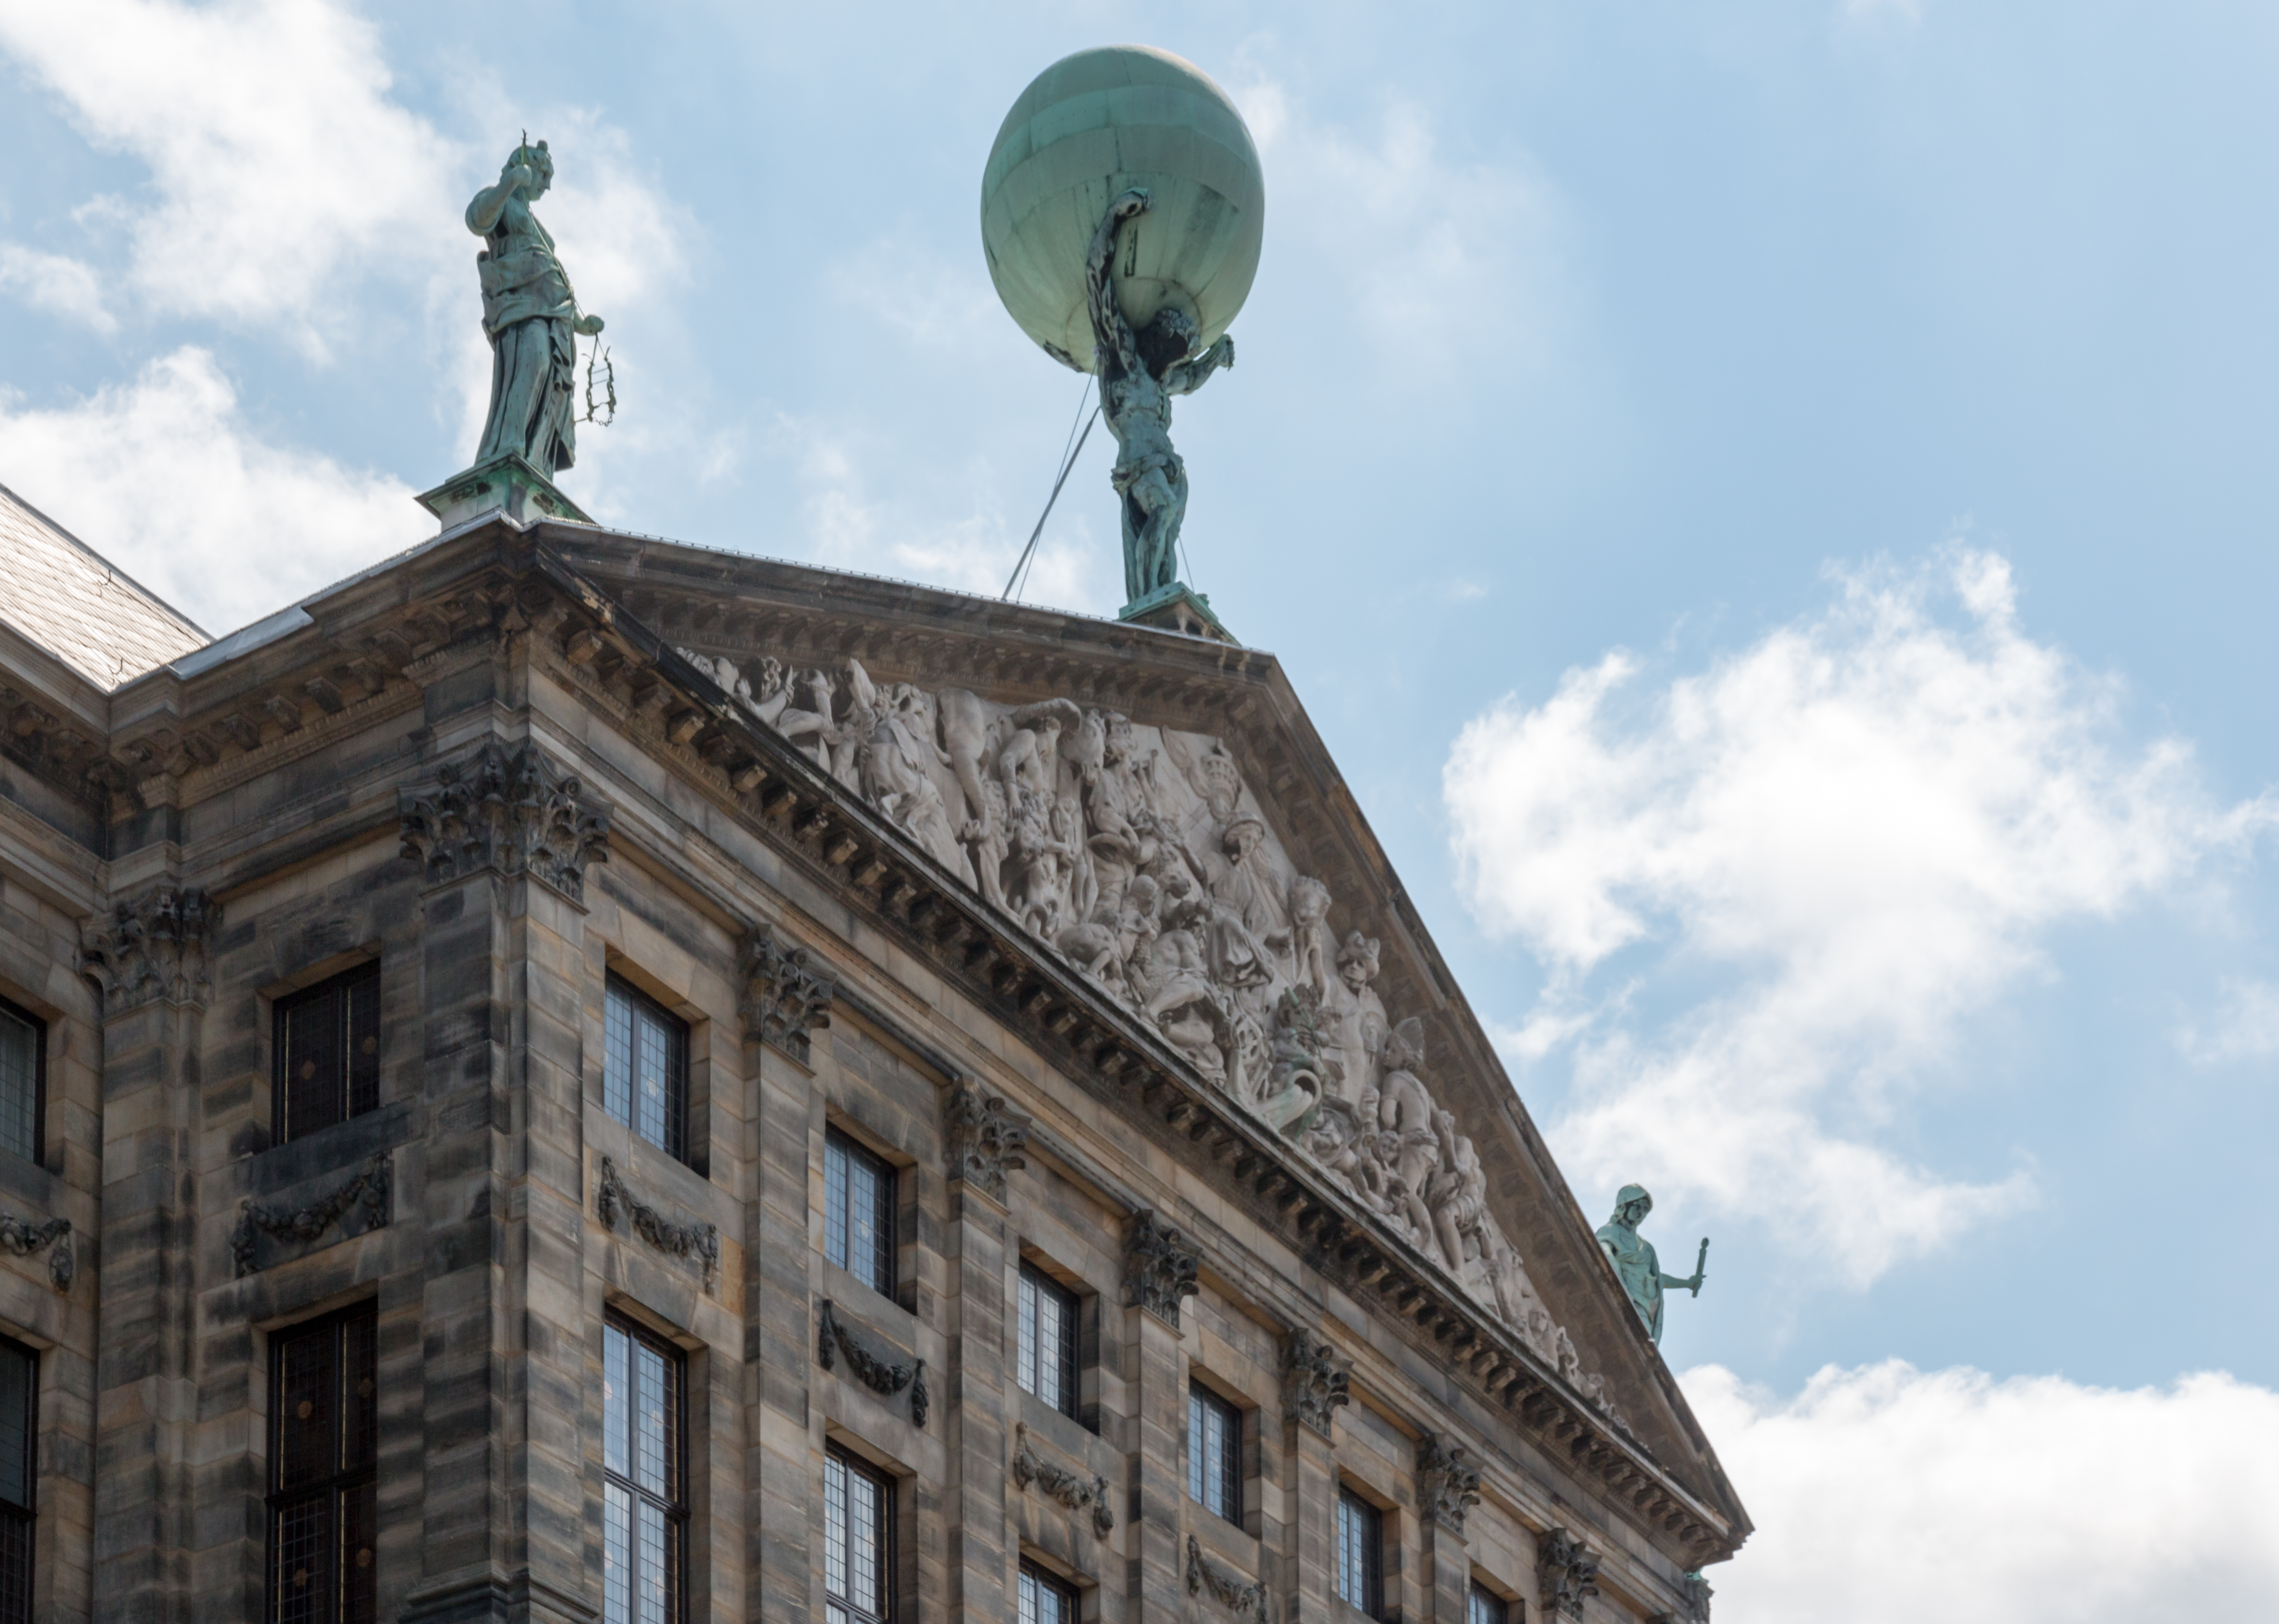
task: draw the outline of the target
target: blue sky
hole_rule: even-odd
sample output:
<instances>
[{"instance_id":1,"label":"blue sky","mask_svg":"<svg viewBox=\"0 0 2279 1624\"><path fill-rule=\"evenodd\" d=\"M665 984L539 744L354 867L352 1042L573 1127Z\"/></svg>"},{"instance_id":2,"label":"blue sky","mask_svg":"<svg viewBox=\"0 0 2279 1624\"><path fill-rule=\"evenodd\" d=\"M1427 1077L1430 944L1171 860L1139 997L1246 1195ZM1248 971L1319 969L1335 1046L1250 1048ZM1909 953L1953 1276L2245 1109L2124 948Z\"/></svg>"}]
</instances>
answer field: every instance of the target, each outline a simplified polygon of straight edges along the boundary
<instances>
[{"instance_id":1,"label":"blue sky","mask_svg":"<svg viewBox=\"0 0 2279 1624\"><path fill-rule=\"evenodd\" d=\"M1025 343L991 294L978 242L978 175L1003 110L1038 69L1075 48L1132 37L1186 55L1225 85L1257 135L1267 174L1266 249L1232 371L1179 408L1194 576L1239 635L1278 653L1595 1218L1624 1176L1646 1177L1666 1256L1714 1235L1709 1288L1672 1308L1668 1342L1764 1532L1718 1582L1723 1617L1807 1618L1893 1545L1846 1549L1816 1507L1899 1521L1946 1566L1976 1519L2034 1517L2057 1553L1978 1549L1977 1618L2122 1617L2153 1594L2221 1609L2279 1579L2279 1483L2246 1490L2279 1450L2279 1316L2258 1278L2279 1252L2279 890L2273 882L2279 502L2279 10L2267 4L1637 0L1636 4L778 7L38 4L0 6L0 476L219 632L424 533L409 498L469 460L487 379L462 207L527 126L561 161L545 217L617 359L621 421L586 434L567 488L609 522L687 540L994 592L1048 487L1079 386ZM1105 437L1096 433L1051 522L1029 596L1100 613L1121 598ZM2126 1473L2185 1536L2106 1530L2064 1485ZM2030 1454L2059 1474L2046 1490L1985 1488ZM1899 1618L1913 1596L1887 1583L1843 1616ZM1926 1463L1925 1436L1976 1439Z\"/></svg>"}]
</instances>

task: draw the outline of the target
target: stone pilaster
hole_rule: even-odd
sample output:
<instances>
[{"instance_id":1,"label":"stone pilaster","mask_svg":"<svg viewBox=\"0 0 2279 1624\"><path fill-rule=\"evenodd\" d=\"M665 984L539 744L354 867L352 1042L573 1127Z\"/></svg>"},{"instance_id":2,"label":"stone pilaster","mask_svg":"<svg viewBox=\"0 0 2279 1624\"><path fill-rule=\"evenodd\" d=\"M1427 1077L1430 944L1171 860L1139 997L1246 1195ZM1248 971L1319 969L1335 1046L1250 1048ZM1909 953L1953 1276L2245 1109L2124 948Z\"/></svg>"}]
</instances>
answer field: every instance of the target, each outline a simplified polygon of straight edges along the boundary
<instances>
[{"instance_id":1,"label":"stone pilaster","mask_svg":"<svg viewBox=\"0 0 2279 1624\"><path fill-rule=\"evenodd\" d=\"M1327 1618L1332 1582L1338 1484L1333 1449L1336 1409L1349 1402L1350 1367L1317 1333L1299 1327L1284 1338L1281 1352L1283 1413L1293 1446L1296 1511L1285 1583L1302 1619Z\"/></svg>"},{"instance_id":2,"label":"stone pilaster","mask_svg":"<svg viewBox=\"0 0 2279 1624\"><path fill-rule=\"evenodd\" d=\"M1466 1512L1479 1500L1480 1471L1463 1445L1438 1434L1427 1432L1417 1441L1416 1460L1416 1498L1424 1548L1422 1578L1428 1593L1427 1607L1433 1624L1462 1624L1468 1611L1469 1559L1464 1539Z\"/></svg>"},{"instance_id":3,"label":"stone pilaster","mask_svg":"<svg viewBox=\"0 0 2279 1624\"><path fill-rule=\"evenodd\" d=\"M1186 1498L1186 1367L1179 1334L1181 1298L1194 1293L1200 1259L1180 1233L1145 1208L1127 1219L1124 1241L1124 1278L1130 1347L1137 1367L1132 1383L1134 1451L1130 1473L1132 1606L1126 1615L1140 1624L1186 1617L1189 1605L1183 1524Z\"/></svg>"},{"instance_id":4,"label":"stone pilaster","mask_svg":"<svg viewBox=\"0 0 2279 1624\"><path fill-rule=\"evenodd\" d=\"M94 1573L96 1613L163 1624L187 1618L194 1528L188 1443L196 1418L193 1327L196 1323L197 1177L194 1161L208 941L219 915L201 892L163 884L133 897L82 930L81 970L101 986L104 1007L102 1256L105 1284L98 1311Z\"/></svg>"},{"instance_id":5,"label":"stone pilaster","mask_svg":"<svg viewBox=\"0 0 2279 1624\"><path fill-rule=\"evenodd\" d=\"M948 1103L950 1222L945 1239L947 1283L944 1306L949 1366L942 1396L948 1466L942 1507L948 1528L947 1616L952 1624L992 1624L1017 1612L1008 1591L1013 1579L1017 1540L1009 1521L1007 1462L1013 1451L1008 1406L1018 1400L1012 1375L1014 1317L1005 1288L1013 1250L1002 1198L1006 1168L1023 1165L1011 1153L1022 1140L1001 1102L965 1101L978 1112L960 1107L973 1091L963 1088Z\"/></svg>"}]
</instances>

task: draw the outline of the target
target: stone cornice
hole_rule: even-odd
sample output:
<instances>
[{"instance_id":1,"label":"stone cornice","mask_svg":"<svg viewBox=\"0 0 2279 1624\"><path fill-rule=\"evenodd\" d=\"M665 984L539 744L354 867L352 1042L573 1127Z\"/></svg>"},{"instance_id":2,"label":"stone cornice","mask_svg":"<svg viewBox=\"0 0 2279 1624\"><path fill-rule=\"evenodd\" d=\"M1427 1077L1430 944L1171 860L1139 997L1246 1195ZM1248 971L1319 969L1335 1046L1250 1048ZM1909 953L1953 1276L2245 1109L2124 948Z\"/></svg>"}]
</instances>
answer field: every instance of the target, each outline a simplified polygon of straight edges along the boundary
<instances>
[{"instance_id":1,"label":"stone cornice","mask_svg":"<svg viewBox=\"0 0 2279 1624\"><path fill-rule=\"evenodd\" d=\"M1566 1468L1609 1490L1692 1567L1730 1554L1746 1535L1746 1517L1716 1510L1687 1488L1412 1246L1195 1075L1188 1064L1059 958L994 911L878 814L727 700L709 678L543 546L536 563L583 611L564 622L553 654L578 691L604 707L788 857L798 862L979 1005L1019 1031L1070 1079L1133 1114L1191 1163L1199 1149L1247 1207L1331 1278L1406 1326L1447 1367Z\"/></svg>"}]
</instances>

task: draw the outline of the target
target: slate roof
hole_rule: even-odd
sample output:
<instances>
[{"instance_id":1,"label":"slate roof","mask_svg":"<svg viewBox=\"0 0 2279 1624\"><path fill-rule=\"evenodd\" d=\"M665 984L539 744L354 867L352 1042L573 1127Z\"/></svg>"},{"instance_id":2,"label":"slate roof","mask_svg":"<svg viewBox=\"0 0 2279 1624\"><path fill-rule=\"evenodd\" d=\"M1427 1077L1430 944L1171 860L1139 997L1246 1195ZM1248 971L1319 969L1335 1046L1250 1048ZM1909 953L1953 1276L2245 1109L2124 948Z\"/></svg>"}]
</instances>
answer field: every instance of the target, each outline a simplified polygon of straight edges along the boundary
<instances>
[{"instance_id":1,"label":"slate roof","mask_svg":"<svg viewBox=\"0 0 2279 1624\"><path fill-rule=\"evenodd\" d=\"M107 691L211 640L206 632L5 486L0 485L0 618Z\"/></svg>"}]
</instances>

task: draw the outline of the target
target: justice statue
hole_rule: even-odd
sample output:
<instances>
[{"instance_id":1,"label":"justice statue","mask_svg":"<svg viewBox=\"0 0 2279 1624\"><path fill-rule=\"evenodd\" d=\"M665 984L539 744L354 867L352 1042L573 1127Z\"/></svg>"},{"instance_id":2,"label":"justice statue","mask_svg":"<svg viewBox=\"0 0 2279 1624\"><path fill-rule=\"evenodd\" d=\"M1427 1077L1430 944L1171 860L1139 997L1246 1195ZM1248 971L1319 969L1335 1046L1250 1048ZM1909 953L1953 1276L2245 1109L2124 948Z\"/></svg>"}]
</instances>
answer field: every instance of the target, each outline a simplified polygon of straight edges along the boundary
<instances>
[{"instance_id":1,"label":"justice statue","mask_svg":"<svg viewBox=\"0 0 2279 1624\"><path fill-rule=\"evenodd\" d=\"M498 183L478 192L465 211L467 228L487 241L477 257L483 303L483 326L493 350L492 386L487 417L475 462L478 467L499 456L519 456L549 478L575 463L575 337L599 334L604 326L601 318L580 313L572 285L556 254L554 241L530 209L551 185L555 165L543 139L532 147L526 137L503 165Z\"/></svg>"},{"instance_id":2,"label":"justice statue","mask_svg":"<svg viewBox=\"0 0 2279 1624\"><path fill-rule=\"evenodd\" d=\"M1654 1247L1638 1234L1638 1227L1653 1207L1652 1198L1641 1185L1627 1184L1620 1191L1614 1215L1596 1233L1637 1313L1658 1346L1661 1336L1665 1288L1683 1288L1696 1296L1706 1277L1703 1271L1708 1241L1702 1238L1695 1273L1688 1278L1661 1274Z\"/></svg>"},{"instance_id":3,"label":"justice statue","mask_svg":"<svg viewBox=\"0 0 2279 1624\"><path fill-rule=\"evenodd\" d=\"M1118 234L1124 223L1150 208L1150 193L1136 187L1117 196L1097 228L1086 260L1086 303L1095 342L1094 356L1102 414L1120 448L1110 480L1120 499L1127 600L1136 605L1178 581L1178 540L1189 494L1184 463L1170 444L1171 395L1192 394L1218 368L1233 366L1235 354L1232 336L1223 336L1198 356L1199 328L1186 310L1167 303L1136 333L1121 310L1111 276Z\"/></svg>"}]
</instances>

